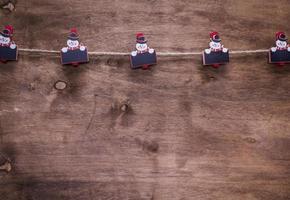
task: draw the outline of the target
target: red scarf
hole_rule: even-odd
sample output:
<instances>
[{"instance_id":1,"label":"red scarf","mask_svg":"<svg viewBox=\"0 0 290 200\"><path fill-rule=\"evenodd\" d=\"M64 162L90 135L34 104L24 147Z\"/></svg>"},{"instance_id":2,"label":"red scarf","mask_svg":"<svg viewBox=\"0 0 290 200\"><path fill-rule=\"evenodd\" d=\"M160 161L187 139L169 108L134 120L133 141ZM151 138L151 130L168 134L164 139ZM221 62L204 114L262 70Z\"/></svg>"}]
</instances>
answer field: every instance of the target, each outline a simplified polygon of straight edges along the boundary
<instances>
[{"instance_id":1,"label":"red scarf","mask_svg":"<svg viewBox=\"0 0 290 200\"><path fill-rule=\"evenodd\" d=\"M70 51L80 49L80 45L76 47L68 47L68 51L69 49Z\"/></svg>"},{"instance_id":2,"label":"red scarf","mask_svg":"<svg viewBox=\"0 0 290 200\"><path fill-rule=\"evenodd\" d=\"M288 48L286 47L282 47L284 48L278 47L276 47L278 51L279 50L286 50Z\"/></svg>"},{"instance_id":3,"label":"red scarf","mask_svg":"<svg viewBox=\"0 0 290 200\"><path fill-rule=\"evenodd\" d=\"M141 51L137 50L137 53L140 54L145 53L149 51L149 48L145 49L147 50Z\"/></svg>"},{"instance_id":4,"label":"red scarf","mask_svg":"<svg viewBox=\"0 0 290 200\"><path fill-rule=\"evenodd\" d=\"M221 49L215 49L211 48L211 51L215 52L219 52L222 51L222 47Z\"/></svg>"},{"instance_id":5,"label":"red scarf","mask_svg":"<svg viewBox=\"0 0 290 200\"><path fill-rule=\"evenodd\" d=\"M9 47L11 44L11 42L7 43L9 44L4 44L0 43L0 46L3 47Z\"/></svg>"}]
</instances>

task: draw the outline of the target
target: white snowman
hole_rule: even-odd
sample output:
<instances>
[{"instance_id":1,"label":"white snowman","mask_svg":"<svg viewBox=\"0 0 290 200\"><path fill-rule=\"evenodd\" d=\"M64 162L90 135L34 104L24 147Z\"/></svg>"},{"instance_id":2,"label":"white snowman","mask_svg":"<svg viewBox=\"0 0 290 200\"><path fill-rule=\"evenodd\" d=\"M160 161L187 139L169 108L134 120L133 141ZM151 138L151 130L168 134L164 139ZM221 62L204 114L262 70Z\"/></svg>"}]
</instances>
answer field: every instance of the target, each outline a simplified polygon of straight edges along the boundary
<instances>
[{"instance_id":1,"label":"white snowman","mask_svg":"<svg viewBox=\"0 0 290 200\"><path fill-rule=\"evenodd\" d=\"M13 27L9 25L4 27L6 28L1 32L0 33L0 46L6 47L10 47L11 49L15 49L17 47L13 40L12 39L13 31Z\"/></svg>"},{"instance_id":2,"label":"white snowman","mask_svg":"<svg viewBox=\"0 0 290 200\"><path fill-rule=\"evenodd\" d=\"M131 52L132 57L133 56L137 56L137 54L139 54L149 52L151 54L152 54L156 51L153 49L148 47L147 43L147 39L146 41L143 33L138 33L136 36L136 50Z\"/></svg>"},{"instance_id":3,"label":"white snowman","mask_svg":"<svg viewBox=\"0 0 290 200\"><path fill-rule=\"evenodd\" d=\"M68 37L67 43L67 47L63 47L61 51L64 53L68 52L69 51L79 49L81 51L85 51L86 49L86 47L82 44L79 42L79 36L76 29L74 27L73 30L72 28Z\"/></svg>"},{"instance_id":4,"label":"white snowman","mask_svg":"<svg viewBox=\"0 0 290 200\"><path fill-rule=\"evenodd\" d=\"M272 52L276 52L278 50L288 50L286 51L290 52L290 47L287 42L288 39L287 38L285 33L283 32L277 32L276 35L276 47L272 47L271 50Z\"/></svg>"},{"instance_id":5,"label":"white snowman","mask_svg":"<svg viewBox=\"0 0 290 200\"><path fill-rule=\"evenodd\" d=\"M210 35L210 40L211 40L209 44L209 47L211 48L205 49L205 53L208 54L210 54L212 52L217 52L222 51L223 53L227 53L228 51L228 49L224 47L221 43L221 40L219 36L218 32L211 32Z\"/></svg>"}]
</instances>

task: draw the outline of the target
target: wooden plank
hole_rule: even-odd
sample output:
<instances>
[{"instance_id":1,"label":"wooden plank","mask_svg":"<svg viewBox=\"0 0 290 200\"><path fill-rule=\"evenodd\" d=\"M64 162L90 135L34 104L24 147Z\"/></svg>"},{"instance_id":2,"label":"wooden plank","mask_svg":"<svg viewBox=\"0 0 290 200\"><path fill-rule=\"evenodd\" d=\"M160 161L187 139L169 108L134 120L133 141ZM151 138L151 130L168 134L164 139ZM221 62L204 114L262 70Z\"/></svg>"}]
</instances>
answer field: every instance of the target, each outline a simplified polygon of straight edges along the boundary
<instances>
[{"instance_id":1,"label":"wooden plank","mask_svg":"<svg viewBox=\"0 0 290 200\"><path fill-rule=\"evenodd\" d=\"M17 200L40 199L44 200L59 199L117 199L174 200L178 199L251 200L280 200L289 199L290 138L290 67L278 68L267 63L267 55L231 56L231 63L219 69L203 68L200 56L177 58L160 58L157 65L149 70L130 70L130 58L114 57L91 58L91 63L76 68L60 66L60 58L20 54L18 62L10 62L0 67L0 152L12 161L12 173L0 172L0 199ZM136 32L143 31L156 51L184 51L205 49L208 42L207 30L222 30L223 43L231 49L263 49L271 45L271 40L282 19L289 19L289 5L272 1L217 1L213 4L208 1L113 1L72 1L68 7L65 1L31 1L19 1L15 14L0 17L1 24L9 22L15 26L15 40L20 48L43 48L60 49L70 27L77 25L83 42L92 50L112 51L117 50L127 52L134 46ZM69 83L64 91L56 91L53 86L58 79ZM119 107L125 102L129 104L129 110L123 113ZM270 21L266 20L275 8L279 10ZM284 30L290 34L290 27L285 25ZM1 156L1 164L5 159Z\"/></svg>"}]
</instances>

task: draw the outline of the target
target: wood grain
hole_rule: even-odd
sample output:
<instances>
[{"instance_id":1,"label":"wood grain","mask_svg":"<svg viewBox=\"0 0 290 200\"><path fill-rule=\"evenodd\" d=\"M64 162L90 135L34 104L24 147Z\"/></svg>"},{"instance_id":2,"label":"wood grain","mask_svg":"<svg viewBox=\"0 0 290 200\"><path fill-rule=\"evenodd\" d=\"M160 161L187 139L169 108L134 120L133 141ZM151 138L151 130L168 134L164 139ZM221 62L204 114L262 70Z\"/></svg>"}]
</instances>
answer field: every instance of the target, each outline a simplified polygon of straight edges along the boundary
<instances>
[{"instance_id":1,"label":"wood grain","mask_svg":"<svg viewBox=\"0 0 290 200\"><path fill-rule=\"evenodd\" d=\"M201 66L201 57L177 57L159 59L157 66L148 71L131 71L128 57L93 57L90 63L77 68L61 66L59 58L32 54L21 54L18 62L0 65L0 152L12 160L12 173L0 172L0 199L15 200L88 199L113 200L127 199L162 200L208 199L217 200L285 200L290 198L290 67L279 68L268 64L264 53L248 56L232 56L230 64L219 69L205 68ZM16 12L1 17L1 24L8 22L15 25L15 39L20 47L27 48L59 49L64 45L67 31L71 26L78 26L83 40L91 50L112 50L129 51L134 45L134 32L144 31L152 47L159 51L179 51L200 50L207 47L209 30L218 29L226 46L232 49L251 49L266 48L272 46L274 31L283 29L290 34L290 29L285 23L289 17L289 3L285 1L232 1L105 1L64 1L43 1L30 0L18 2ZM57 80L67 81L68 87L63 91L56 91L53 86ZM119 109L123 101L129 102L129 108L125 113ZM0 164L5 161L2 156Z\"/></svg>"}]
</instances>

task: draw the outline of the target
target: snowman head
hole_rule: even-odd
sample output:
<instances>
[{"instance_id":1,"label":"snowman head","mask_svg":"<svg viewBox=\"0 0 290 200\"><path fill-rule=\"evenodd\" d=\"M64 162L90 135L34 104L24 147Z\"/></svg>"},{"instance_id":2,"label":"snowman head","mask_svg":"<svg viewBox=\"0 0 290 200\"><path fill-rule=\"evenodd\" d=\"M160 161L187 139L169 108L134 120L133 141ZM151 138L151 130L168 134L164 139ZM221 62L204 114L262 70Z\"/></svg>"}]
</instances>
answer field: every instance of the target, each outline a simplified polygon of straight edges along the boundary
<instances>
[{"instance_id":1,"label":"snowman head","mask_svg":"<svg viewBox=\"0 0 290 200\"><path fill-rule=\"evenodd\" d=\"M210 41L211 41L209 45L211 47L209 48L216 49L221 49L222 47L221 43L221 39L218 32L214 31L215 32L211 32L210 35Z\"/></svg>"},{"instance_id":2,"label":"snowman head","mask_svg":"<svg viewBox=\"0 0 290 200\"><path fill-rule=\"evenodd\" d=\"M11 32L7 29L6 29L1 32L0 33L0 43L3 44L9 44L11 40L10 35L11 37Z\"/></svg>"},{"instance_id":3,"label":"snowman head","mask_svg":"<svg viewBox=\"0 0 290 200\"><path fill-rule=\"evenodd\" d=\"M277 40L276 42L276 46L280 48L287 48L287 41Z\"/></svg>"},{"instance_id":4,"label":"snowman head","mask_svg":"<svg viewBox=\"0 0 290 200\"><path fill-rule=\"evenodd\" d=\"M220 42L217 42L211 41L209 45L211 47L209 48L216 49L221 49L222 46Z\"/></svg>"},{"instance_id":5,"label":"snowman head","mask_svg":"<svg viewBox=\"0 0 290 200\"><path fill-rule=\"evenodd\" d=\"M0 43L3 44L9 44L11 40L10 37L5 37L2 35L0 35Z\"/></svg>"},{"instance_id":6,"label":"snowman head","mask_svg":"<svg viewBox=\"0 0 290 200\"><path fill-rule=\"evenodd\" d=\"M137 43L136 45L136 49L139 51L145 51L149 48L148 47L147 43Z\"/></svg>"},{"instance_id":7,"label":"snowman head","mask_svg":"<svg viewBox=\"0 0 290 200\"><path fill-rule=\"evenodd\" d=\"M286 34L283 32L277 32L276 35L276 46L279 48L286 48L287 46L287 39L288 41Z\"/></svg>"},{"instance_id":8,"label":"snowman head","mask_svg":"<svg viewBox=\"0 0 290 200\"><path fill-rule=\"evenodd\" d=\"M146 51L148 49L147 40L146 41L145 37L143 33L137 33L136 38L136 47L137 51Z\"/></svg>"},{"instance_id":9,"label":"snowman head","mask_svg":"<svg viewBox=\"0 0 290 200\"><path fill-rule=\"evenodd\" d=\"M78 40L74 40L68 39L67 42L67 46L71 48L75 48L79 46L79 41Z\"/></svg>"},{"instance_id":10,"label":"snowman head","mask_svg":"<svg viewBox=\"0 0 290 200\"><path fill-rule=\"evenodd\" d=\"M79 42L78 39L79 41L79 36L77 32L76 28L72 28L68 36L67 45L67 46L71 48L75 48L79 46Z\"/></svg>"}]
</instances>

